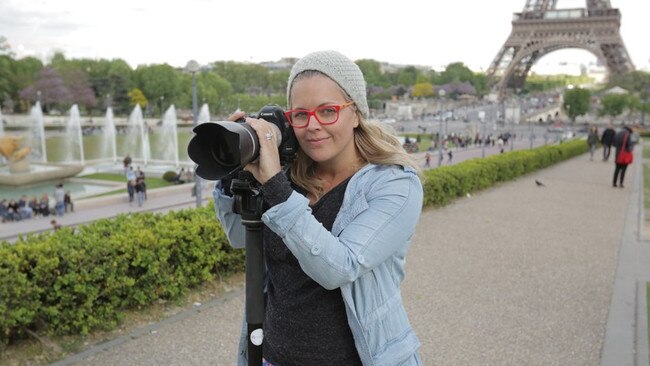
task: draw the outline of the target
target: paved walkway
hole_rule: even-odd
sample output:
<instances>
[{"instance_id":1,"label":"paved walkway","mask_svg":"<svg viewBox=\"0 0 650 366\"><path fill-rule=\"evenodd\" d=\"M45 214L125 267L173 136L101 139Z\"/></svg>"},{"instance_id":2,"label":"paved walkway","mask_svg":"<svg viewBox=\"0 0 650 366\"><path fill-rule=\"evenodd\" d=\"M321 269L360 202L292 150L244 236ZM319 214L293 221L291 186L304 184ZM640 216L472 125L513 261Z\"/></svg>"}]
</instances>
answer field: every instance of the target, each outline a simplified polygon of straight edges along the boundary
<instances>
[{"instance_id":1,"label":"paved walkway","mask_svg":"<svg viewBox=\"0 0 650 366\"><path fill-rule=\"evenodd\" d=\"M643 223L640 158L628 170L625 189L611 188L612 162L591 161L584 155L461 200L443 208L424 210L407 259L403 296L413 325L422 343L421 352L425 365L648 365L648 345L645 294L645 282L650 280L650 253L647 243L639 239L640 221ZM150 325L61 361L57 365L233 365L244 305L244 291L239 287L221 297L155 324ZM535 180L544 181L545 187L536 187Z\"/></svg>"}]
</instances>

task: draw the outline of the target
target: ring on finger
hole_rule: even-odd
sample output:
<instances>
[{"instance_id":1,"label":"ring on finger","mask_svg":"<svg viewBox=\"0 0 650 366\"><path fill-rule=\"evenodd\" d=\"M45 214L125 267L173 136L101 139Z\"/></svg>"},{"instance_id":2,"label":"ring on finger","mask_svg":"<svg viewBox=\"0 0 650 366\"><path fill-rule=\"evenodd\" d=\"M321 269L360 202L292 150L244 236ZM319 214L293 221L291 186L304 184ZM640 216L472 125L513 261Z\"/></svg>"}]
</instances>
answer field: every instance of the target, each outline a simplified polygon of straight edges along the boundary
<instances>
[{"instance_id":1,"label":"ring on finger","mask_svg":"<svg viewBox=\"0 0 650 366\"><path fill-rule=\"evenodd\" d=\"M274 135L272 132L266 132L265 136L266 140L272 140L272 139Z\"/></svg>"}]
</instances>

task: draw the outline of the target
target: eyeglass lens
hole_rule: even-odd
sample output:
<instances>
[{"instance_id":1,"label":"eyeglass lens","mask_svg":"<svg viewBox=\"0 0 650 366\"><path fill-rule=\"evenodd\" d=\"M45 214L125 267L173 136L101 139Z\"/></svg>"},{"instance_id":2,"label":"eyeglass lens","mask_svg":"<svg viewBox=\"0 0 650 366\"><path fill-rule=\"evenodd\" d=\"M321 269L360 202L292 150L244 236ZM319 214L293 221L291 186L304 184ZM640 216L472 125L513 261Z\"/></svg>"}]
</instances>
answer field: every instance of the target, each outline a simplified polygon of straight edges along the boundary
<instances>
[{"instance_id":1,"label":"eyeglass lens","mask_svg":"<svg viewBox=\"0 0 650 366\"><path fill-rule=\"evenodd\" d=\"M290 115L292 125L299 127L307 125L310 115L314 115L320 124L330 124L334 123L338 120L340 107L334 106L322 106L317 108L312 112L305 110L300 110L292 111Z\"/></svg>"}]
</instances>

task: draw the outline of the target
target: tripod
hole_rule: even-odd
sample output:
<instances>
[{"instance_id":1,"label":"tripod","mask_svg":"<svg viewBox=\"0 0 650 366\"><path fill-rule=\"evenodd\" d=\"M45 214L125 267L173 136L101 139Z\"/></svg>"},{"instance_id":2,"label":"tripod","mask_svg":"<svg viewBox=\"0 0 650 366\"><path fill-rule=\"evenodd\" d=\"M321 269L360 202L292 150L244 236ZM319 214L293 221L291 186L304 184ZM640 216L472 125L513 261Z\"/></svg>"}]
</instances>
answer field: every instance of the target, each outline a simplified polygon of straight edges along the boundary
<instances>
[{"instance_id":1,"label":"tripod","mask_svg":"<svg viewBox=\"0 0 650 366\"><path fill-rule=\"evenodd\" d=\"M246 227L246 302L245 306L246 312L248 351L248 366L260 366L262 362L263 323L264 317L264 257L262 244L263 240L263 225L261 219L263 211L263 201L258 183L250 172L241 170L236 178L232 180L231 189L234 199L233 212L241 215L242 224Z\"/></svg>"}]
</instances>

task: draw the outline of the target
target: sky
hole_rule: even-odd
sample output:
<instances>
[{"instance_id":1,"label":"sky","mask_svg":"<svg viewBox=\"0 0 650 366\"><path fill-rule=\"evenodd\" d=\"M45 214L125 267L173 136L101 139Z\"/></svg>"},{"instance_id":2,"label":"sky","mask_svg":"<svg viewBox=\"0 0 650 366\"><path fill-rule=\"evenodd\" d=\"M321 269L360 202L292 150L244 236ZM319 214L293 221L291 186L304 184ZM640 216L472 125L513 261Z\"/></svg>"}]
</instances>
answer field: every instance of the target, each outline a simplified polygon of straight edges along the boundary
<instances>
[{"instance_id":1,"label":"sky","mask_svg":"<svg viewBox=\"0 0 650 366\"><path fill-rule=\"evenodd\" d=\"M191 58L202 64L223 60L251 62L276 61L284 57L300 57L315 50L336 49L352 59L369 59L396 64L427 65L439 70L451 62L462 62L475 71L485 71L511 32L512 13L522 11L526 0L429 0L401 0L396 2L360 0L336 0L322 1L300 0L199 0L168 1L152 0L0 0L0 36L6 37L16 57L34 56L46 61L56 51L62 51L67 58L124 59L134 68L141 64L168 64L182 68ZM610 0L612 7L619 8L622 14L621 36L637 69L650 70L650 50L648 46L650 0ZM566 50L553 52L539 61L532 70L556 67L561 61L571 65L594 62L596 58L585 51ZM558 0L558 8L585 7L585 0Z\"/></svg>"}]
</instances>

